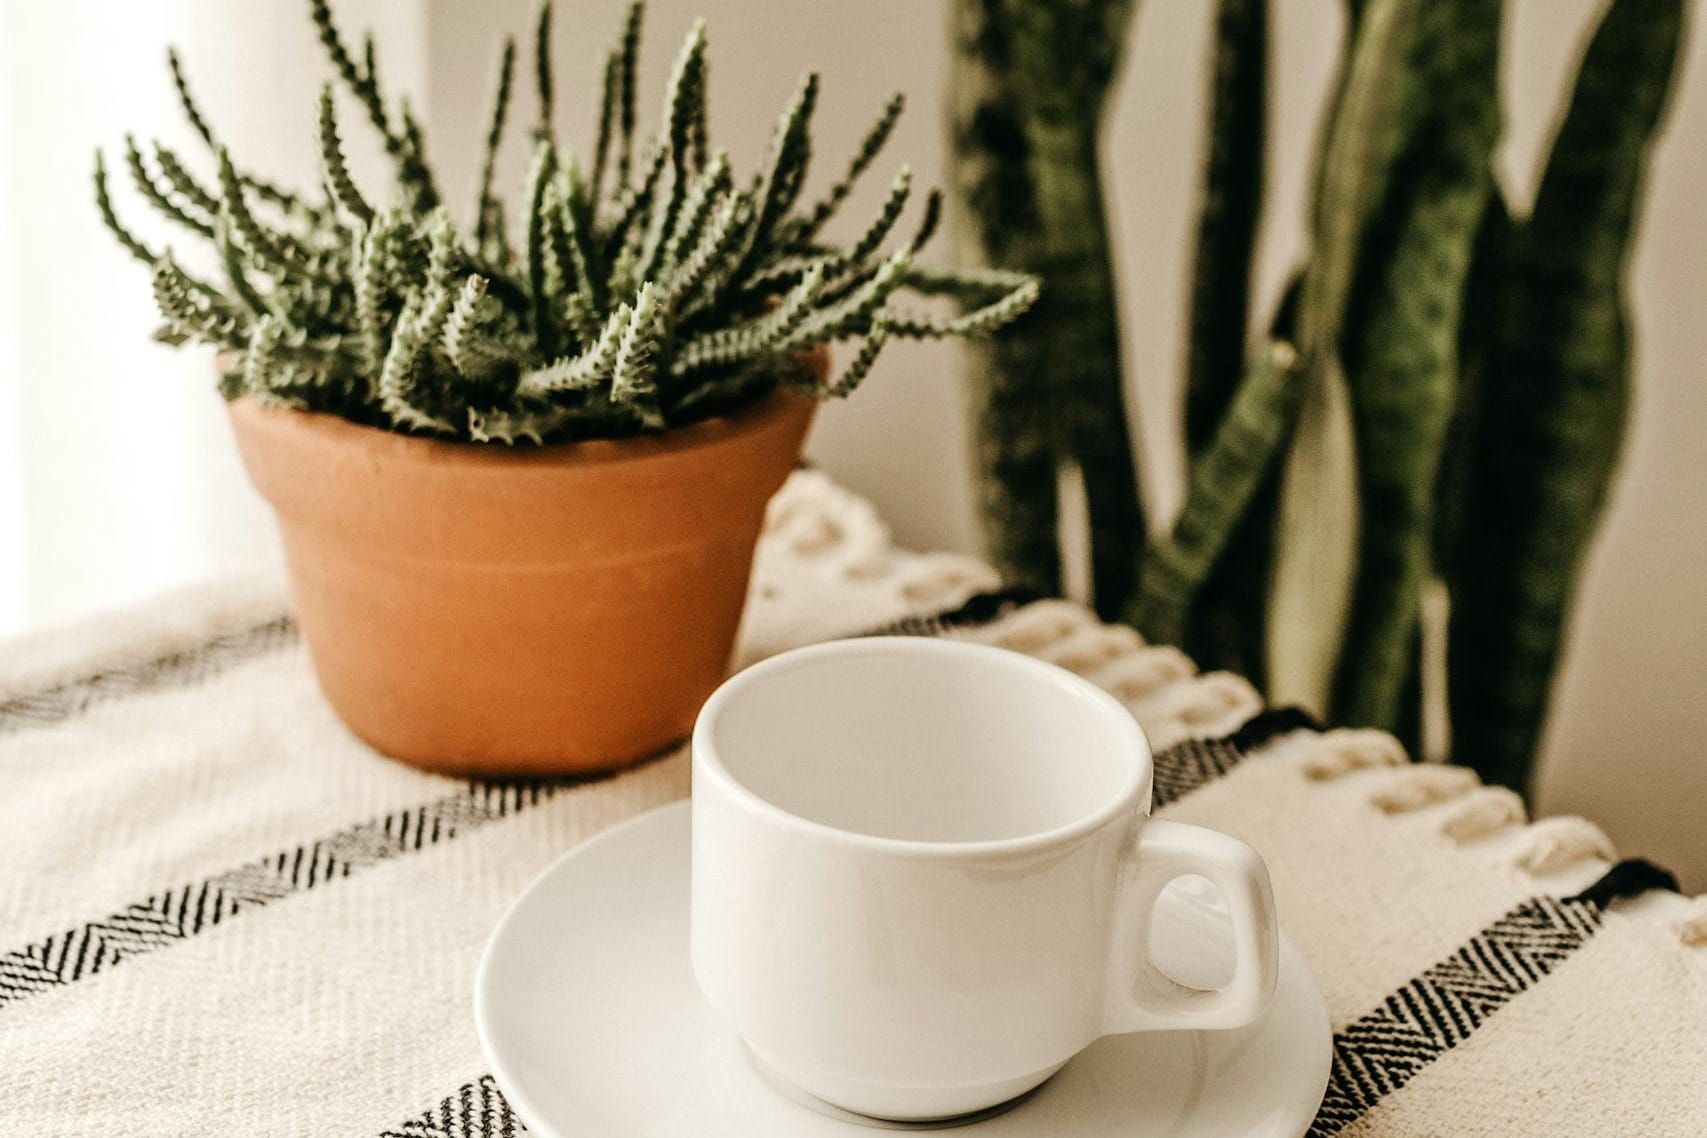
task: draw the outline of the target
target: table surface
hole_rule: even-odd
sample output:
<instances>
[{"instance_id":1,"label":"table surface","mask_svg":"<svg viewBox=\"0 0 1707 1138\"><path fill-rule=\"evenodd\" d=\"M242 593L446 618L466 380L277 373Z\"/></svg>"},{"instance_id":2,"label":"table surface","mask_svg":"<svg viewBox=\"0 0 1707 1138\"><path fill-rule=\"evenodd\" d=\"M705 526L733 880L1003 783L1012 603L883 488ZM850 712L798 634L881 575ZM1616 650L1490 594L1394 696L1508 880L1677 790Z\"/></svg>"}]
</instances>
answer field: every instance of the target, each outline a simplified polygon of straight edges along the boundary
<instances>
[{"instance_id":1,"label":"table surface","mask_svg":"<svg viewBox=\"0 0 1707 1138\"><path fill-rule=\"evenodd\" d=\"M10 1134L512 1135L524 1132L486 1071L469 1014L472 972L488 932L521 888L564 851L615 822L688 793L685 748L609 778L576 782L470 783L419 772L378 756L350 737L321 700L278 582L231 582L6 646L0 665L0 1125ZM1147 730L1157 753L1156 812L1229 832L1257 847L1271 867L1282 923L1319 977L1335 1029L1335 1068L1315 1135L1707 1133L1707 906L1655 888L1653 873L1615 858L1602 833L1581 818L1525 822L1519 801L1458 768L1410 764L1393 739L1373 731L1315 731L1229 674L1198 674L1188 658L1067 603L1003 593L990 569L965 557L898 552L872 507L815 472L797 473L770 507L736 664L795 645L876 630L971 639L1033 654L1078 672L1118 695Z\"/></svg>"}]
</instances>

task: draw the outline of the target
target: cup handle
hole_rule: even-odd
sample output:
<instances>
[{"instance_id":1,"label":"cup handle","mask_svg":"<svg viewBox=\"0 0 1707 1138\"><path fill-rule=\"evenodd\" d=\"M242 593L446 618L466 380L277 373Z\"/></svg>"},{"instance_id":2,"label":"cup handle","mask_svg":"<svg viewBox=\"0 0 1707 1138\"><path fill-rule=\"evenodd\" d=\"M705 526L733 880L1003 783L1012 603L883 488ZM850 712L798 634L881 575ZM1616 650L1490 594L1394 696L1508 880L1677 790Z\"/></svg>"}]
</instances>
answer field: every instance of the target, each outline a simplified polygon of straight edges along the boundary
<instances>
[{"instance_id":1,"label":"cup handle","mask_svg":"<svg viewBox=\"0 0 1707 1138\"><path fill-rule=\"evenodd\" d=\"M1129 869L1122 882L1103 1032L1110 1034L1159 1029L1223 1029L1243 1026L1255 1020L1265 1009L1275 989L1278 970L1278 930L1271 882L1263 858L1241 841L1206 828L1150 818L1142 823L1137 841L1129 848ZM1203 875L1220 890L1230 911L1235 954L1232 978L1223 988L1206 990L1184 986L1159 971L1149 954L1151 922L1160 893L1175 878L1190 874Z\"/></svg>"}]
</instances>

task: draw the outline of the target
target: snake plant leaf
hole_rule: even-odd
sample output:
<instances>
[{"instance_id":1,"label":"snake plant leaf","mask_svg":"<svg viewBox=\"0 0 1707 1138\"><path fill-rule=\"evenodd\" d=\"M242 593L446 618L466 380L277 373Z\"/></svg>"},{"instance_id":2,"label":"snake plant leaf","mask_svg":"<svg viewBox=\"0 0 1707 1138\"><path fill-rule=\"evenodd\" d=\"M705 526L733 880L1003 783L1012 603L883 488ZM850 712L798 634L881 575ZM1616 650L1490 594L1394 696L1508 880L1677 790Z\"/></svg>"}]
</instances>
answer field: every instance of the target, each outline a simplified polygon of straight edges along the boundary
<instances>
[{"instance_id":1,"label":"snake plant leaf","mask_svg":"<svg viewBox=\"0 0 1707 1138\"><path fill-rule=\"evenodd\" d=\"M1326 717L1350 608L1356 565L1360 516L1357 488L1357 454L1349 390L1336 354L1311 360L1298 421L1288 449L1280 480L1271 586L1266 606L1268 695L1276 704L1301 706L1319 718Z\"/></svg>"},{"instance_id":2,"label":"snake plant leaf","mask_svg":"<svg viewBox=\"0 0 1707 1138\"><path fill-rule=\"evenodd\" d=\"M1115 618L1131 600L1145 533L1128 420L1108 223L1097 134L1134 10L1129 0L1086 0L1076 4L956 0L953 19L952 140L958 201L957 249L960 261L977 267L1006 266L1043 276L1041 297L1000 341L978 342L962 356L976 434L980 509L989 554L1007 580L1051 593L1061 588L1058 501L1065 474L1076 468L1082 476L1094 604L1103 617Z\"/></svg>"},{"instance_id":3,"label":"snake plant leaf","mask_svg":"<svg viewBox=\"0 0 1707 1138\"><path fill-rule=\"evenodd\" d=\"M1229 670L1241 675L1263 690L1267 689L1267 600L1274 543L1273 528L1278 509L1280 462L1275 462L1253 490L1252 499L1227 540L1227 547L1198 589L1180 646L1205 669ZM1270 341L1293 342L1297 331L1297 310L1303 272L1295 270L1289 277L1267 321L1267 335Z\"/></svg>"},{"instance_id":4,"label":"snake plant leaf","mask_svg":"<svg viewBox=\"0 0 1707 1138\"><path fill-rule=\"evenodd\" d=\"M1246 364L1252 266L1263 195L1268 33L1267 0L1219 0L1212 51L1207 141L1191 284L1185 388L1185 436L1192 459L1192 486L1198 485L1198 464L1209 454L1241 387L1250 382ZM1162 642L1181 643L1207 667L1232 668L1260 682L1263 661L1260 646L1270 544L1266 515L1272 512L1277 461L1271 461L1252 485L1239 491L1247 496L1213 558L1203 564L1204 577L1185 588L1189 607L1176 614L1145 613L1150 635L1165 628L1172 630ZM1138 609L1152 609L1177 548L1170 539L1152 547L1140 575ZM1285 432L1279 432L1275 446L1283 445ZM1296 414L1295 398L1287 410Z\"/></svg>"},{"instance_id":5,"label":"snake plant leaf","mask_svg":"<svg viewBox=\"0 0 1707 1138\"><path fill-rule=\"evenodd\" d=\"M1326 137L1322 177L1312 223L1311 259L1300 286L1296 328L1306 376L1304 401L1281 476L1267 612L1267 675L1271 699L1302 705L1320 717L1328 712L1355 583L1359 516L1355 439L1350 395L1339 349L1346 309L1366 229L1385 191L1421 90L1410 57L1423 0L1370 0L1351 48L1341 97Z\"/></svg>"},{"instance_id":6,"label":"snake plant leaf","mask_svg":"<svg viewBox=\"0 0 1707 1138\"><path fill-rule=\"evenodd\" d=\"M1459 330L1457 394L1444 448L1437 485L1433 540L1436 569L1448 582L1458 577L1457 567L1463 554L1463 533L1469 513L1478 507L1471 494L1471 460L1481 408L1515 280L1514 247L1519 230L1502 191L1496 185L1489 198L1479 225L1467 275Z\"/></svg>"},{"instance_id":7,"label":"snake plant leaf","mask_svg":"<svg viewBox=\"0 0 1707 1138\"><path fill-rule=\"evenodd\" d=\"M1410 57L1424 0L1370 0L1359 24L1347 63L1343 89L1323 147L1322 177L1312 217L1311 258L1300 287L1297 340L1307 363L1317 354L1337 348L1365 230L1375 209L1384 198L1398 152L1423 93Z\"/></svg>"},{"instance_id":8,"label":"snake plant leaf","mask_svg":"<svg viewBox=\"0 0 1707 1138\"><path fill-rule=\"evenodd\" d=\"M1297 355L1289 344L1275 342L1251 362L1211 442L1194 463L1186 502L1167 539L1150 547L1141 573L1139 593L1127 619L1151 642L1169 644L1181 641L1193 603L1278 456L1298 409Z\"/></svg>"},{"instance_id":9,"label":"snake plant leaf","mask_svg":"<svg viewBox=\"0 0 1707 1138\"><path fill-rule=\"evenodd\" d=\"M1434 493L1457 385L1459 323L1472 249L1493 186L1492 160L1500 129L1497 74L1502 0L1432 0L1419 11L1408 61L1414 72L1405 103L1405 137L1394 159L1398 171L1366 229L1342 338L1358 448L1360 545L1352 614L1342 651L1333 714L1334 722L1398 730L1406 684L1415 672L1422 590L1432 571Z\"/></svg>"},{"instance_id":10,"label":"snake plant leaf","mask_svg":"<svg viewBox=\"0 0 1707 1138\"><path fill-rule=\"evenodd\" d=\"M1266 104L1267 0L1219 0L1212 60L1208 140L1191 288L1186 386L1186 436L1194 455L1214 438L1225 411L1243 381L1253 258L1262 202Z\"/></svg>"},{"instance_id":11,"label":"snake plant leaf","mask_svg":"<svg viewBox=\"0 0 1707 1138\"><path fill-rule=\"evenodd\" d=\"M1330 124L1336 120L1342 103L1349 69L1346 60L1342 58L1320 121ZM1345 0L1343 7L1345 22L1344 40L1348 44L1355 44L1362 24L1363 14L1369 0ZM1312 189L1312 199L1319 197L1325 163L1328 132L1323 130L1320 134L1312 162L1309 184Z\"/></svg>"},{"instance_id":12,"label":"snake plant leaf","mask_svg":"<svg viewBox=\"0 0 1707 1138\"><path fill-rule=\"evenodd\" d=\"M1648 161L1669 99L1685 20L1685 0L1614 0L1586 48L1573 93L1541 181L1531 218L1516 239L1507 291L1512 300L1484 381L1468 494L1477 504L1467 515L1454 577L1451 634L1452 715L1455 757L1491 780L1524 789L1532 769L1582 558L1600 513L1621 449L1629 398L1629 337L1625 273Z\"/></svg>"}]
</instances>

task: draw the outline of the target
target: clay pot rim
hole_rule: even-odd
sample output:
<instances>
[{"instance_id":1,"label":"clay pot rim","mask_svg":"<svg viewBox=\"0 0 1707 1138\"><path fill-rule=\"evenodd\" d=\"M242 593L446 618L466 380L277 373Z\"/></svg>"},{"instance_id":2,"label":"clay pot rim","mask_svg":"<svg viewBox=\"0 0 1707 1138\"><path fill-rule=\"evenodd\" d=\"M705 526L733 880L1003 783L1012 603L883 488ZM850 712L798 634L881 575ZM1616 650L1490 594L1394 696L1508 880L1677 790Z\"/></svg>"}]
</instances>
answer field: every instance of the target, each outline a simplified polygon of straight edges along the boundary
<instances>
[{"instance_id":1,"label":"clay pot rim","mask_svg":"<svg viewBox=\"0 0 1707 1138\"><path fill-rule=\"evenodd\" d=\"M345 444L403 460L474 469L502 469L554 467L601 467L656 458L719 443L733 442L764 431L789 413L794 403L814 401L807 395L779 386L762 398L728 414L713 416L661 432L517 447L502 443L465 442L414 436L355 422L330 413L266 406L249 394L228 403L228 414L244 420L252 431L322 443Z\"/></svg>"}]
</instances>

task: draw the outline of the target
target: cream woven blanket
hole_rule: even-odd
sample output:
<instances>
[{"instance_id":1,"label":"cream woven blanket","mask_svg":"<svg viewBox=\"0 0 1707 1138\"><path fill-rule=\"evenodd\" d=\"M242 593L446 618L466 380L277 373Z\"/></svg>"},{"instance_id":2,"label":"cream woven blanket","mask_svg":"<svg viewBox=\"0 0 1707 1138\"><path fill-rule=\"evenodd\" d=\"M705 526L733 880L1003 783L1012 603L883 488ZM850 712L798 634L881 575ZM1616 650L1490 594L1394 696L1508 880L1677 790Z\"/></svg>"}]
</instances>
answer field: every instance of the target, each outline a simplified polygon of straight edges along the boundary
<instances>
[{"instance_id":1,"label":"cream woven blanket","mask_svg":"<svg viewBox=\"0 0 1707 1138\"><path fill-rule=\"evenodd\" d=\"M523 1131L486 1073L470 1019L471 976L487 933L520 889L562 852L614 822L688 792L682 751L613 778L576 785L476 785L420 773L376 756L348 736L319 697L278 586L251 585L172 598L118 619L5 647L0 659L0 1128L8 1135L512 1135ZM1282 921L1322 983L1336 1030L1334 1073L1315 1133L1357 1135L1707 1135L1707 905L1652 888L1657 875L1637 864L1607 874L1613 853L1594 826L1570 817L1525 824L1520 802L1455 768L1409 765L1391 738L1372 732L1313 732L1229 674L1198 675L1189 659L1068 604L1002 595L988 568L964 558L896 552L871 507L816 474L798 473L773 504L755 575L741 659L900 622L898 631L972 638L1032 653L1079 672L1119 695L1148 730L1157 749L1157 804L1166 815L1227 830L1260 849L1272 869Z\"/></svg>"}]
</instances>

